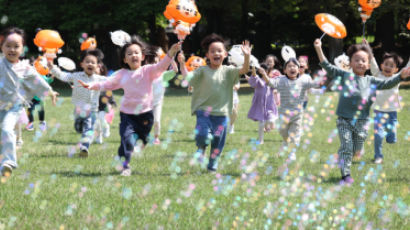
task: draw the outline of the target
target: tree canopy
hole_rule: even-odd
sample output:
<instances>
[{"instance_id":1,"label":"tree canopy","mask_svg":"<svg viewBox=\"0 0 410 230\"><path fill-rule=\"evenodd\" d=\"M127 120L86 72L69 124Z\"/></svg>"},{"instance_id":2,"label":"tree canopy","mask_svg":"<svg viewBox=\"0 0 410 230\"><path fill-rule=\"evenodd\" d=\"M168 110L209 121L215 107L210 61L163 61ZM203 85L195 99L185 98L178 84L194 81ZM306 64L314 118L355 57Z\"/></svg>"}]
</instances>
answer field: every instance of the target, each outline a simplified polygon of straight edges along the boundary
<instances>
[{"instance_id":1,"label":"tree canopy","mask_svg":"<svg viewBox=\"0 0 410 230\"><path fill-rule=\"evenodd\" d=\"M266 55L272 53L278 56L283 45L291 45L300 54L313 55L312 41L323 33L315 26L314 15L323 12L332 14L339 18L346 26L348 35L344 40L338 40L325 36L324 42L328 47L327 52L331 60L345 49L344 45L356 43L362 34L362 25L358 10L359 4L355 1L317 0L313 1L301 0L232 0L228 1L212 0L197 0L197 5L202 17L192 32L185 41L183 47L185 52L203 55L200 49L200 41L206 35L212 33L220 34L232 44L236 44L247 38L255 45L253 54L261 60ZM0 0L1 29L11 26L16 26L25 30L27 34L27 44L32 55L37 55L37 49L32 42L37 28L58 30L66 44L63 48L64 55L78 60L80 45L79 39L82 33L86 33L90 36L95 36L99 47L106 55L105 61L109 68L118 68L119 64L118 55L118 49L110 40L109 32L121 29L131 34L136 34L145 39L148 43L161 46L166 49L168 44L176 41L176 36L171 33L167 33L165 29L168 23L162 12L169 1L163 0L113 0L109 1L93 0ZM384 0L380 7L376 8L366 24L366 36L373 46L377 58L385 51L396 51L407 59L409 48L410 35L406 27L409 17L410 5L407 0Z\"/></svg>"}]
</instances>

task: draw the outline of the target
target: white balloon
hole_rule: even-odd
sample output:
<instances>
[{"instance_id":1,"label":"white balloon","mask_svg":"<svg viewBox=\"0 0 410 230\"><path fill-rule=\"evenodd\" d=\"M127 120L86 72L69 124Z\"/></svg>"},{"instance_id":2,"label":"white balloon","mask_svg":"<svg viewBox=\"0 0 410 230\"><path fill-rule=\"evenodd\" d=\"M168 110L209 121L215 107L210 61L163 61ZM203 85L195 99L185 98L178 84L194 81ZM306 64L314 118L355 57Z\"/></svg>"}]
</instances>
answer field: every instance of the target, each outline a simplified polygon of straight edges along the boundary
<instances>
[{"instance_id":1,"label":"white balloon","mask_svg":"<svg viewBox=\"0 0 410 230\"><path fill-rule=\"evenodd\" d=\"M69 71L72 71L76 69L76 66L74 62L69 58L65 57L59 57L57 60L59 66Z\"/></svg>"},{"instance_id":2,"label":"white balloon","mask_svg":"<svg viewBox=\"0 0 410 230\"><path fill-rule=\"evenodd\" d=\"M294 49L289 46L285 45L281 50L281 54L282 58L286 61L285 62L289 60L291 58L296 58L296 54L294 50Z\"/></svg>"},{"instance_id":3,"label":"white balloon","mask_svg":"<svg viewBox=\"0 0 410 230\"><path fill-rule=\"evenodd\" d=\"M243 45L233 45L229 52L228 51L229 57L229 62L233 64L238 67L242 67L244 63L244 56L241 47ZM260 68L259 62L255 56L251 55L250 58L250 66L255 66L256 68Z\"/></svg>"},{"instance_id":4,"label":"white balloon","mask_svg":"<svg viewBox=\"0 0 410 230\"><path fill-rule=\"evenodd\" d=\"M118 31L110 32L112 42L116 45L123 47L126 43L131 41L131 36L127 33L126 32L121 30L116 30Z\"/></svg>"}]
</instances>

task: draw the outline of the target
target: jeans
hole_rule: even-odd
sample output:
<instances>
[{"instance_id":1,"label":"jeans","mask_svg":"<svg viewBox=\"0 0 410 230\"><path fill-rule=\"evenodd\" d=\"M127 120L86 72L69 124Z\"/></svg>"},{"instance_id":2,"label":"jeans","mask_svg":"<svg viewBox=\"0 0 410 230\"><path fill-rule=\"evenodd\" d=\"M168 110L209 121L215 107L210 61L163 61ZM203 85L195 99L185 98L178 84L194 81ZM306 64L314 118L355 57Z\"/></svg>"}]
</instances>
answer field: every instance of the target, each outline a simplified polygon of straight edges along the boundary
<instances>
[{"instance_id":1,"label":"jeans","mask_svg":"<svg viewBox=\"0 0 410 230\"><path fill-rule=\"evenodd\" d=\"M207 145L211 144L211 153L209 158L209 162L207 168L210 170L216 170L218 166L218 160L224 148L226 135L228 120L227 116L214 116L207 113L203 111L196 111L197 120L196 125L196 136L195 138L197 147L201 149L205 149ZM211 134L211 138L207 135L210 133Z\"/></svg>"},{"instance_id":2,"label":"jeans","mask_svg":"<svg viewBox=\"0 0 410 230\"><path fill-rule=\"evenodd\" d=\"M1 161L1 169L5 163L13 168L17 168L16 143L16 137L14 128L19 119L21 112L22 105L15 105L9 110L0 110L1 137L1 143L0 141L2 158Z\"/></svg>"},{"instance_id":3,"label":"jeans","mask_svg":"<svg viewBox=\"0 0 410 230\"><path fill-rule=\"evenodd\" d=\"M375 110L374 127L374 145L375 153L374 157L375 159L379 158L383 158L382 149L383 143L383 139L386 138L386 142L389 143L396 143L397 141L396 131L397 121L397 113L396 111L392 112L383 112Z\"/></svg>"},{"instance_id":4,"label":"jeans","mask_svg":"<svg viewBox=\"0 0 410 230\"><path fill-rule=\"evenodd\" d=\"M81 148L89 150L88 149L93 139L94 135L94 126L96 119L96 112L88 112L86 115L82 114L75 114L75 124L77 132L81 132Z\"/></svg>"}]
</instances>

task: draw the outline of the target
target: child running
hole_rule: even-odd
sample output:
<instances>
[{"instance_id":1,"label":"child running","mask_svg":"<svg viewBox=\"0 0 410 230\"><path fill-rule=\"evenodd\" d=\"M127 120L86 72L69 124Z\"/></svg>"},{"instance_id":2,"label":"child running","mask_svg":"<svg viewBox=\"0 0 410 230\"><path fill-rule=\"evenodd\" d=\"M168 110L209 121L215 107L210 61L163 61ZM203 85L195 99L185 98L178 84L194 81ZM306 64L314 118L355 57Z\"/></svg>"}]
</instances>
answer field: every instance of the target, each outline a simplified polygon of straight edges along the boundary
<instances>
[{"instance_id":1,"label":"child running","mask_svg":"<svg viewBox=\"0 0 410 230\"><path fill-rule=\"evenodd\" d=\"M143 142L143 148L147 143L149 134L153 125L153 94L152 85L154 80L160 77L163 72L167 69L176 53L180 50L181 44L177 43L172 46L165 57L159 63L151 65L146 65L142 66L142 62L145 56L143 43L132 37L132 40L124 45L121 49L121 55L120 53L121 63L123 68L118 71L110 78L104 82L86 83L80 80L79 83L85 88L92 90L114 90L122 88L124 90L124 94L120 108L120 129L121 143L118 150L118 154L120 158L125 158L122 167L121 176L131 176L131 169L129 165L134 147L138 139Z\"/></svg>"},{"instance_id":2,"label":"child running","mask_svg":"<svg viewBox=\"0 0 410 230\"><path fill-rule=\"evenodd\" d=\"M21 29L13 27L4 30L1 34L2 39L0 45L4 57L0 58L0 83L2 87L0 87L0 111L1 133L1 143L0 145L2 158L0 167L2 176L9 177L14 169L18 167L16 151L16 142L15 127L20 117L23 106L28 104L34 95L42 97L48 93L52 98L53 104L55 104L57 94L52 89L27 61L18 59L22 53L25 42L25 32Z\"/></svg>"},{"instance_id":3,"label":"child running","mask_svg":"<svg viewBox=\"0 0 410 230\"><path fill-rule=\"evenodd\" d=\"M205 165L207 163L202 160L207 146L210 142L211 146L211 152L207 166L208 172L216 172L218 165L218 160L221 155L224 146L227 129L228 118L233 107L233 87L239 80L239 76L248 72L251 49L248 41L243 42L242 49L244 56L244 66L240 67L227 66L222 64L228 54L225 47L223 38L216 34L212 34L207 36L202 40L201 45L206 52L206 56L209 61L208 65L200 67L194 71L188 74L185 65L185 57L181 52L178 56L182 75L188 80L190 85L194 87L191 104L191 113L196 115L197 120L196 125L196 144L198 149L194 157ZM212 135L212 139L207 138L210 131Z\"/></svg>"},{"instance_id":4,"label":"child running","mask_svg":"<svg viewBox=\"0 0 410 230\"><path fill-rule=\"evenodd\" d=\"M84 82L104 81L108 78L96 74L100 67L103 58L103 54L98 48L93 50L85 50L81 52L81 62L80 64L83 71L71 73L61 71L57 66L53 65L51 60L48 64L52 75L59 79L59 80L73 84L72 97L72 103L75 105L74 112L75 121L74 126L76 131L81 134L81 140L79 157L88 157L89 153L89 148L92 142L94 135L94 126L96 119L98 109L98 105L100 93L99 91L90 91L81 87L78 81L80 80Z\"/></svg>"},{"instance_id":5,"label":"child running","mask_svg":"<svg viewBox=\"0 0 410 230\"><path fill-rule=\"evenodd\" d=\"M383 148L383 139L386 138L386 142L392 144L397 142L397 138L396 134L397 130L397 111L401 109L399 97L399 85L397 85L390 89L376 91L376 99L373 105L375 115L374 120L374 163L381 164L383 161L382 146ZM385 53L383 56L383 60L381 66L381 72L374 57L371 59L370 68L372 75L381 80L386 80L396 76L400 66L403 61L401 57L394 53ZM410 67L410 60L406 66Z\"/></svg>"},{"instance_id":6,"label":"child running","mask_svg":"<svg viewBox=\"0 0 410 230\"><path fill-rule=\"evenodd\" d=\"M284 71L285 75L271 79L267 74L263 68L259 68L259 72L271 88L275 89L279 92L280 96L279 119L279 132L283 139L282 145L279 151L281 155L285 152L289 152L289 161L296 161L296 149L299 145L301 136L303 112L303 104L306 91L312 88L318 88L321 84L318 82L314 82L311 77L304 75L301 76L299 71L300 65L296 58L289 58L284 65Z\"/></svg>"},{"instance_id":7,"label":"child running","mask_svg":"<svg viewBox=\"0 0 410 230\"><path fill-rule=\"evenodd\" d=\"M252 73L251 77L246 77L251 87L254 88L254 94L251 107L248 113L248 118L259 122L258 135L258 143L263 145L264 141L264 132L274 128L274 123L278 116L277 105L277 94L273 88L269 87L267 83L256 74L256 68L252 66ZM265 71L269 70L265 64L261 64L261 69L262 67Z\"/></svg>"},{"instance_id":8,"label":"child running","mask_svg":"<svg viewBox=\"0 0 410 230\"><path fill-rule=\"evenodd\" d=\"M355 44L350 46L347 51L349 58L352 72L346 71L330 64L323 53L322 48L322 43L319 38L314 41L314 46L320 61L320 65L327 71L327 77L332 78L341 77L340 85L343 87L339 94L339 100L336 113L338 114L337 125L339 136L341 146L338 151L342 179L339 184L346 185L351 185L354 181L351 175L351 167L353 155L358 154L362 151L365 140L368 134L368 120L370 107L373 102L373 98L375 95L375 90L386 89L392 88L398 84L404 79L410 76L410 68L404 69L400 74L385 80L366 75L364 74L369 68L371 60L373 56L370 47L364 44Z\"/></svg>"}]
</instances>

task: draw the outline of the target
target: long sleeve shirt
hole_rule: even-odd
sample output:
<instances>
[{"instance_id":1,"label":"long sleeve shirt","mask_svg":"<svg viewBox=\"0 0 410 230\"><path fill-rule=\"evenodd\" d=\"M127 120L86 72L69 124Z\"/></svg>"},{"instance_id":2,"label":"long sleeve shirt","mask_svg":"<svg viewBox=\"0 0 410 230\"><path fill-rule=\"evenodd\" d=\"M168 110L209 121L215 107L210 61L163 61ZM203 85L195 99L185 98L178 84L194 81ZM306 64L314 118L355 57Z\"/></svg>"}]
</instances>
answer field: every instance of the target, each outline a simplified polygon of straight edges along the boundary
<instances>
[{"instance_id":1,"label":"long sleeve shirt","mask_svg":"<svg viewBox=\"0 0 410 230\"><path fill-rule=\"evenodd\" d=\"M390 89L380 90L376 90L376 99L372 107L376 110L384 112L392 112L401 109L401 107L399 97L399 85L397 85ZM390 77L387 77L380 71L376 61L375 58L372 58L370 68L372 75L379 79L384 80L388 80L392 77L394 77L398 75L402 72L397 73ZM409 61L406 67L410 66L410 61Z\"/></svg>"},{"instance_id":2,"label":"long sleeve shirt","mask_svg":"<svg viewBox=\"0 0 410 230\"><path fill-rule=\"evenodd\" d=\"M84 71L71 73L61 71L57 66L54 66L51 72L55 77L62 81L74 84L73 85L72 96L72 102L76 107L78 109L86 111L97 111L98 107L100 91L92 91L85 88L81 86L78 80L80 80L86 83L94 82L99 81L105 81L108 79L103 76L94 74L89 77Z\"/></svg>"},{"instance_id":3,"label":"long sleeve shirt","mask_svg":"<svg viewBox=\"0 0 410 230\"><path fill-rule=\"evenodd\" d=\"M122 88L124 91L124 95L121 102L120 111L126 114L136 115L147 112L153 109L152 100L153 102L153 94L152 85L154 80L160 77L163 72L167 69L171 62L171 59L168 55L158 63L153 65L144 65L136 70L122 69L117 72L105 82L99 82L91 83L89 88L92 90L114 90Z\"/></svg>"},{"instance_id":4,"label":"long sleeve shirt","mask_svg":"<svg viewBox=\"0 0 410 230\"><path fill-rule=\"evenodd\" d=\"M369 111L373 101L372 97L375 97L375 91L382 89L389 89L399 84L401 80L400 75L392 77L387 80L382 80L373 76L368 76L368 75L361 77L356 75L352 72L345 71L325 61L319 64L326 70L328 77L332 79L338 77L342 78L339 84L343 87L339 94L339 99L336 114L340 117L351 119L367 119L369 116Z\"/></svg>"},{"instance_id":5,"label":"long sleeve shirt","mask_svg":"<svg viewBox=\"0 0 410 230\"><path fill-rule=\"evenodd\" d=\"M280 102L281 104L279 108L279 113L294 112L303 112L303 104L305 96L307 90L311 88L316 88L320 87L320 83L312 80L311 76L305 75L300 76L296 79L292 80L283 75L272 79L271 78L268 84L272 88L277 90L280 94Z\"/></svg>"},{"instance_id":6,"label":"long sleeve shirt","mask_svg":"<svg viewBox=\"0 0 410 230\"><path fill-rule=\"evenodd\" d=\"M13 106L17 104L27 104L31 101L34 96L42 97L46 95L51 89L47 82L46 83L37 72L34 67L29 64L28 61L20 61L15 64L11 63L4 57L0 59L0 110L8 110Z\"/></svg>"}]
</instances>

